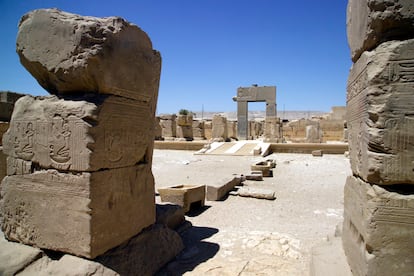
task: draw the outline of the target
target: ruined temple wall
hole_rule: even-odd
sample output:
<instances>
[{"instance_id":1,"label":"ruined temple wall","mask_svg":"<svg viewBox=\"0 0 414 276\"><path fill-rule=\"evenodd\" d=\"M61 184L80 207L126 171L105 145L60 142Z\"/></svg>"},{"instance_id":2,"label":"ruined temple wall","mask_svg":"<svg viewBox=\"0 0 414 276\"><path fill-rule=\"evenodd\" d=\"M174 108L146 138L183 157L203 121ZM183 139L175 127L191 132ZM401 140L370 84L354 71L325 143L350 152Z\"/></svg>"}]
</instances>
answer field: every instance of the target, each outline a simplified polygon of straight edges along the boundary
<instances>
[{"instance_id":1,"label":"ruined temple wall","mask_svg":"<svg viewBox=\"0 0 414 276\"><path fill-rule=\"evenodd\" d=\"M349 74L347 89L347 126L351 167L353 175L349 176L345 185L344 204L343 245L349 264L354 275L408 275L414 271L414 223L414 172L413 168L414 152L414 80L413 76L414 68L414 5L412 1L404 0L391 1L352 0L348 1L347 23L348 39L354 63Z\"/></svg>"},{"instance_id":2,"label":"ruined temple wall","mask_svg":"<svg viewBox=\"0 0 414 276\"><path fill-rule=\"evenodd\" d=\"M9 128L3 136L4 152L7 156L7 175L2 182L0 209L2 220L2 229L7 239L43 248L61 251L89 258L93 258L124 242L155 222L155 201L154 180L151 170L155 131L154 123L161 64L160 54L153 49L149 38L142 30L120 18L105 18L83 17L53 9L32 11L20 20L17 44L17 51L24 66L52 96L42 97L24 96L16 102ZM48 39L39 40L40 36Z\"/></svg>"}]
</instances>

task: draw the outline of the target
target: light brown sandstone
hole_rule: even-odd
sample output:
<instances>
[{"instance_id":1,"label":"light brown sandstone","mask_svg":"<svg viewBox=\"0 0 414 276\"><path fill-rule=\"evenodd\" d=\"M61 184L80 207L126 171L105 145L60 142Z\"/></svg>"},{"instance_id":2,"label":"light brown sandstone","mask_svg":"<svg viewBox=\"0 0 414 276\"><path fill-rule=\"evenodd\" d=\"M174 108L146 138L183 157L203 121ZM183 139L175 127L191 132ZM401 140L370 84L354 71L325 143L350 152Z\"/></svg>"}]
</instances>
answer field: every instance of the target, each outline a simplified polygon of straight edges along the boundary
<instances>
[{"instance_id":1,"label":"light brown sandstone","mask_svg":"<svg viewBox=\"0 0 414 276\"><path fill-rule=\"evenodd\" d=\"M349 0L347 10L347 29L348 41L351 51L351 58L355 63L364 51L369 51L373 49L383 42L391 40L404 40L414 37L414 2L411 0Z\"/></svg>"},{"instance_id":2,"label":"light brown sandstone","mask_svg":"<svg viewBox=\"0 0 414 276\"><path fill-rule=\"evenodd\" d=\"M3 216L2 230L8 239L39 247L66 252L76 255L92 258L97 256L127 240L138 233L144 228L154 223L155 219L154 181L149 164L143 164L123 168L99 171L90 173L86 172L72 174L59 172L54 170L45 170L37 171L31 174L15 175L5 177L2 183L0 207L0 212Z\"/></svg>"},{"instance_id":3,"label":"light brown sandstone","mask_svg":"<svg viewBox=\"0 0 414 276\"><path fill-rule=\"evenodd\" d=\"M43 97L25 96L17 101L9 129L3 137L4 151L10 157L35 163L42 168L53 168L64 171L96 171L100 169L116 168L151 162L154 136L154 129L153 120L147 119L152 116L150 104L113 96L95 96L88 98L77 99L69 97L63 99L55 96Z\"/></svg>"},{"instance_id":4,"label":"light brown sandstone","mask_svg":"<svg viewBox=\"0 0 414 276\"><path fill-rule=\"evenodd\" d=\"M368 182L383 185L403 183L414 184L414 114L410 111L414 110L414 39L403 41L392 41L383 43L373 51L364 53L353 66L349 75L347 91L347 118L348 134L351 162L353 173Z\"/></svg>"},{"instance_id":5,"label":"light brown sandstone","mask_svg":"<svg viewBox=\"0 0 414 276\"><path fill-rule=\"evenodd\" d=\"M117 95L144 103L152 103L157 100L161 63L160 54L152 48L152 44L146 33L136 26L119 17L98 18L87 16L81 16L54 9L42 9L32 11L23 16L19 23L19 27L16 50L24 67L33 75L42 87L52 94L70 94L99 93Z\"/></svg>"},{"instance_id":6,"label":"light brown sandstone","mask_svg":"<svg viewBox=\"0 0 414 276\"><path fill-rule=\"evenodd\" d=\"M406 185L400 186L393 191L377 185L373 185L353 176L349 176L345 185L344 198L343 247L354 275L410 275L414 270L414 195L412 186ZM396 186L388 186L389 189Z\"/></svg>"}]
</instances>

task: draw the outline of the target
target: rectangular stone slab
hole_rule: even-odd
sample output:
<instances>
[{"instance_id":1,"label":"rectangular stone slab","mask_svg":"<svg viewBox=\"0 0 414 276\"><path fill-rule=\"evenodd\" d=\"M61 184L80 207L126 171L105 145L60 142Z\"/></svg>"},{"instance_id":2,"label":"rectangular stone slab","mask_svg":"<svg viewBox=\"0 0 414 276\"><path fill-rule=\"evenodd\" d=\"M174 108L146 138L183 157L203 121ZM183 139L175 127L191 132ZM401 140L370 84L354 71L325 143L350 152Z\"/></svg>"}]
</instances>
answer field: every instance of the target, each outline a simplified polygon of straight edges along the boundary
<instances>
[{"instance_id":1,"label":"rectangular stone slab","mask_svg":"<svg viewBox=\"0 0 414 276\"><path fill-rule=\"evenodd\" d=\"M368 182L383 185L404 183L414 184L414 67L414 39L404 41L395 41L383 43L372 52L365 52L353 66L349 75L347 91L347 121L351 166L353 173Z\"/></svg>"},{"instance_id":2,"label":"rectangular stone slab","mask_svg":"<svg viewBox=\"0 0 414 276\"><path fill-rule=\"evenodd\" d=\"M19 99L16 103L10 127L3 138L4 151L8 156L32 162L45 169L52 168L62 171L96 171L102 169L131 166L141 162L151 162L154 136L154 115L152 111L152 107L149 103L126 99L114 96L98 96L75 98L71 97L59 98L55 96L43 97L35 97L27 96Z\"/></svg>"},{"instance_id":3,"label":"rectangular stone slab","mask_svg":"<svg viewBox=\"0 0 414 276\"><path fill-rule=\"evenodd\" d=\"M90 173L63 174L55 170L44 170L29 174L8 176L3 179L1 193L0 212L4 215L2 229L8 239L37 247L60 251L89 258L93 258L122 243L138 233L144 228L154 223L155 219L154 180L149 166L145 164L123 168L106 170Z\"/></svg>"},{"instance_id":4,"label":"rectangular stone slab","mask_svg":"<svg viewBox=\"0 0 414 276\"><path fill-rule=\"evenodd\" d=\"M349 176L346 183L344 191L344 211L343 236L343 247L354 275L410 275L414 270L414 191L413 186L407 185L400 187L404 194L387 190L380 186L367 183L360 179L353 176ZM397 186L388 186L389 189Z\"/></svg>"},{"instance_id":5,"label":"rectangular stone slab","mask_svg":"<svg viewBox=\"0 0 414 276\"><path fill-rule=\"evenodd\" d=\"M232 177L224 179L223 179L211 185L207 185L206 188L206 199L210 201L216 201L221 199L230 191L236 186L240 184L241 182L241 177Z\"/></svg>"}]
</instances>

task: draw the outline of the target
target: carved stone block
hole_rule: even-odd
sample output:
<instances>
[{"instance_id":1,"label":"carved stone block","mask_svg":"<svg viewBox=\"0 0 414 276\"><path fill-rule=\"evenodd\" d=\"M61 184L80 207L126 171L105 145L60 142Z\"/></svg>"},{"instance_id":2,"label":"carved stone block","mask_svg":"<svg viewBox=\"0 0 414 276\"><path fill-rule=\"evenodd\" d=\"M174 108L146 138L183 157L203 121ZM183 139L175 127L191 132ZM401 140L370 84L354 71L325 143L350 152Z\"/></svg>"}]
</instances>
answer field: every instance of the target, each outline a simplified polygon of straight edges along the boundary
<instances>
[{"instance_id":1,"label":"carved stone block","mask_svg":"<svg viewBox=\"0 0 414 276\"><path fill-rule=\"evenodd\" d=\"M176 137L177 134L176 133L177 126L176 125L176 119L175 121L176 116L174 115L170 116L161 116L160 119L160 124L163 138L169 138Z\"/></svg>"},{"instance_id":2,"label":"carved stone block","mask_svg":"<svg viewBox=\"0 0 414 276\"><path fill-rule=\"evenodd\" d=\"M144 228L154 223L155 219L154 181L151 171L150 166L146 164L117 169L113 169L90 173L86 172L70 174L61 173L55 170L42 170L29 174L8 176L3 179L1 193L0 212L3 216L2 230L8 239L43 248L65 252L89 258L93 258L118 245L137 234Z\"/></svg>"},{"instance_id":3,"label":"carved stone block","mask_svg":"<svg viewBox=\"0 0 414 276\"><path fill-rule=\"evenodd\" d=\"M410 0L349 0L347 10L347 29L348 41L351 51L352 59L355 63L364 51L371 50L378 46L382 42L392 40L402 40L414 37L413 33L414 29L414 2Z\"/></svg>"},{"instance_id":4,"label":"carved stone block","mask_svg":"<svg viewBox=\"0 0 414 276\"><path fill-rule=\"evenodd\" d=\"M376 185L372 185L354 176L349 176L346 183L344 193L344 206L343 243L350 267L355 275L410 275L414 270L414 195L413 186L409 185L402 186L395 192ZM397 186L387 186L392 188Z\"/></svg>"},{"instance_id":5,"label":"carved stone block","mask_svg":"<svg viewBox=\"0 0 414 276\"><path fill-rule=\"evenodd\" d=\"M383 43L371 52L365 52L358 61L352 67L348 81L347 94L347 118L348 134L352 172L368 182L382 185L404 183L414 184L414 102L414 39L405 41L395 41Z\"/></svg>"},{"instance_id":6,"label":"carved stone block","mask_svg":"<svg viewBox=\"0 0 414 276\"><path fill-rule=\"evenodd\" d=\"M212 121L212 138L220 138L224 139L224 140L228 138L227 127L227 118L219 115L214 115Z\"/></svg>"},{"instance_id":7,"label":"carved stone block","mask_svg":"<svg viewBox=\"0 0 414 276\"><path fill-rule=\"evenodd\" d=\"M113 96L99 96L85 97L80 100L73 98L59 98L55 96L43 97L37 97L25 96L17 101L9 129L3 137L4 151L8 156L32 162L43 168L53 168L63 171L96 171L100 169L116 168L151 162L154 136L154 118L150 119L152 115L151 110L151 104Z\"/></svg>"},{"instance_id":8,"label":"carved stone block","mask_svg":"<svg viewBox=\"0 0 414 276\"><path fill-rule=\"evenodd\" d=\"M36 79L42 87L52 94L71 94L98 93L115 95L144 102L151 102L155 104L157 98L161 66L161 58L159 53L153 49L151 41L147 34L138 27L119 17L98 18L89 16L82 16L65 12L55 9L42 9L32 11L23 16L19 23L19 29L16 45L16 49L22 64Z\"/></svg>"},{"instance_id":9,"label":"carved stone block","mask_svg":"<svg viewBox=\"0 0 414 276\"><path fill-rule=\"evenodd\" d=\"M158 189L162 202L170 202L182 206L185 213L189 212L193 204L197 204L197 207L203 207L205 204L205 185L179 185L175 186L159 188Z\"/></svg>"}]
</instances>

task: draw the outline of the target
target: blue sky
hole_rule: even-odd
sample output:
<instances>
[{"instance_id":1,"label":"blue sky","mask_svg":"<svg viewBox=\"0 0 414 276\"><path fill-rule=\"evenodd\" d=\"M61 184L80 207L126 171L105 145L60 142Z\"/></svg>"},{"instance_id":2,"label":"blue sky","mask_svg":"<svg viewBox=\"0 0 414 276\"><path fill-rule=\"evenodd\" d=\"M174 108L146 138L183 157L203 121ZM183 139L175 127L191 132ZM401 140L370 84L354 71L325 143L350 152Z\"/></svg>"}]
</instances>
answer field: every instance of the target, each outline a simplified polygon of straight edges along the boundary
<instances>
[{"instance_id":1,"label":"blue sky","mask_svg":"<svg viewBox=\"0 0 414 276\"><path fill-rule=\"evenodd\" d=\"M163 58L157 113L174 113L183 108L199 112L203 106L205 111L236 111L236 103L232 101L238 87L248 86L252 84L276 86L278 110L307 110L330 111L331 106L345 105L346 85L347 76L351 65L350 53L346 38L346 10L347 0L298 0L294 1L268 0L121 0L114 1L89 0L0 0L2 35L0 46L0 90L8 90L36 95L47 95L30 74L20 64L15 48L18 21L22 15L33 9L56 7L67 12L101 17L106 16L120 16L142 28L150 36L154 48L160 51ZM264 103L249 105L250 110L265 110Z\"/></svg>"}]
</instances>

